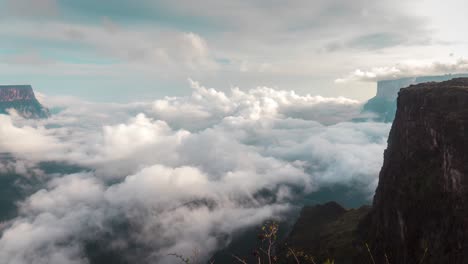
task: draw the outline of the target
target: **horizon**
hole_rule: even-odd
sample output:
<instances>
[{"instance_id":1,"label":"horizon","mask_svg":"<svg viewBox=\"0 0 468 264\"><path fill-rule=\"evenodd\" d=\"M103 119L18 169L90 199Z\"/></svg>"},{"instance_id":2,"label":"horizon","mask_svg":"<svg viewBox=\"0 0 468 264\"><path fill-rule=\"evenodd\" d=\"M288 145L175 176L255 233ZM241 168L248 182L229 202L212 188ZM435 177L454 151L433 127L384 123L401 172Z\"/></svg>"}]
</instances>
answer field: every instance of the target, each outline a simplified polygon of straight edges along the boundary
<instances>
[{"instance_id":1,"label":"horizon","mask_svg":"<svg viewBox=\"0 0 468 264\"><path fill-rule=\"evenodd\" d=\"M447 73L440 75L430 75L422 76L416 75L412 76L398 77L390 78L386 79L378 80L374 83L373 88L370 88L375 92L371 96L356 101L363 103L375 96L377 94L378 84L382 82L391 82L396 80L413 79L428 77L453 76L468 75L468 72L456 72L454 73ZM98 103L100 102L105 103L109 103L113 102L118 103L134 103L141 102L148 98L134 99L128 100L128 98L124 99L111 98L98 100L100 99L90 100L89 98L77 96L67 96L68 97L75 97L76 99L80 99L85 101ZM36 93L40 93L42 97L46 95L40 89L36 89L33 84L0 84L0 87L17 86L30 86ZM156 97L150 98L153 100L162 99L168 95L160 97L154 96ZM236 89L239 87L230 87L230 89L224 89L225 93L232 89ZM56 94L55 97L62 97L66 96L65 94ZM191 80L189 79L186 84L189 85ZM464 76L462 77L454 77L457 78L467 78ZM181 96L186 96L190 94L180 95ZM309 94L303 94L306 95L311 95ZM294 92L296 91L290 90Z\"/></svg>"}]
</instances>

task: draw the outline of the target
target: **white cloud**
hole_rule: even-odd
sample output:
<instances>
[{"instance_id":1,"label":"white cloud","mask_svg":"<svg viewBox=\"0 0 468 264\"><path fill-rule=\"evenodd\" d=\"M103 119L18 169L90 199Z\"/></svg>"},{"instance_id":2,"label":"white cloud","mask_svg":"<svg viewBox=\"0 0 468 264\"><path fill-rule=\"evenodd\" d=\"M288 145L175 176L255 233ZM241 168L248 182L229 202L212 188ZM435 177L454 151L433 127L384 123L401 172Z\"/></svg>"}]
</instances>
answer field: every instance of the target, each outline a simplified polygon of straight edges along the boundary
<instances>
[{"instance_id":1,"label":"white cloud","mask_svg":"<svg viewBox=\"0 0 468 264\"><path fill-rule=\"evenodd\" d=\"M336 77L356 69L370 69L357 74L373 78L374 65L393 65L405 59L443 61L450 53L467 57L466 38L461 32L465 19L461 0L444 3L420 1L403 2L358 0L352 2L340 0L324 1L296 1L292 3L252 1L221 2L209 0L197 1L197 5L191 5L183 1L136 1L120 0L119 4L82 0L79 4L74 1L59 1L59 10L64 14L48 19L27 19L23 16L1 16L0 36L3 40L1 48L13 54L1 56L0 70L9 82L33 82L56 94L63 93L63 83L50 81L65 76L77 78L66 85L74 88L67 91L90 97L99 95L80 92L92 84L115 92L98 97L129 98L142 98L139 93L127 93L129 85L153 95L180 95L184 79L190 76L212 86L225 87L229 85L247 87L278 85L285 88L294 87L295 91L316 93L328 96L342 95L362 100L370 98L375 92L372 85L349 82L346 89L333 83ZM40 2L54 2L49 0L22 0L9 2L29 2L28 7ZM14 14L10 7L6 13Z\"/></svg>"},{"instance_id":2,"label":"white cloud","mask_svg":"<svg viewBox=\"0 0 468 264\"><path fill-rule=\"evenodd\" d=\"M3 38L14 39L18 38L41 42L54 43L61 47L68 45L78 47L73 51L64 51L68 54L74 54L72 59L61 56L50 57L41 44L24 49L9 55L0 56L0 69L12 75L23 75L26 71L29 75L78 76L105 76L115 78L121 78L131 73L133 77L151 79L157 76L161 79L176 79L185 78L189 75L198 76L207 75L217 71L219 67L205 39L195 33L170 30L159 27L146 28L142 30L135 30L120 26L109 19L104 19L103 23L95 25L89 25L52 21L39 22L33 21L15 21L0 24L0 36ZM53 53L64 48L54 48Z\"/></svg>"},{"instance_id":3,"label":"white cloud","mask_svg":"<svg viewBox=\"0 0 468 264\"><path fill-rule=\"evenodd\" d=\"M14 124L11 117L6 115L0 115L0 123L2 124L0 127L0 149L4 152L10 152L14 154L38 157L41 156L48 156L43 154L45 153L64 150L59 139L54 137L49 130L41 126L37 127L25 126L19 127Z\"/></svg>"},{"instance_id":4,"label":"white cloud","mask_svg":"<svg viewBox=\"0 0 468 264\"><path fill-rule=\"evenodd\" d=\"M259 87L246 91L234 87L227 93L204 87L195 81L190 81L193 91L190 97L181 97L167 98L155 101L153 105L153 116L165 120L172 126L190 129L204 128L217 123L226 118L242 118L256 120L267 118L294 118L319 121L325 124L330 124L350 120L360 113L361 104L357 101L342 97L328 98L320 96L300 95L293 91L279 90L266 87Z\"/></svg>"},{"instance_id":5,"label":"white cloud","mask_svg":"<svg viewBox=\"0 0 468 264\"><path fill-rule=\"evenodd\" d=\"M129 125L123 124L116 126L105 126L103 129L103 138L104 140L102 148L105 156L114 156L115 159L123 156L128 156L133 153L137 149L147 145L153 145L166 139L173 132L168 125L163 121L157 121L153 122L150 119L146 118L144 114L138 114L135 118L131 120Z\"/></svg>"},{"instance_id":6,"label":"white cloud","mask_svg":"<svg viewBox=\"0 0 468 264\"><path fill-rule=\"evenodd\" d=\"M85 263L78 242L110 229L108 221L116 221L108 218L117 215L125 221L137 226L141 232L134 233L132 238L153 250L148 256L148 261L156 261L160 263L172 263L174 259L166 259L167 254L174 252L191 252L196 246L204 258L221 244L226 243L218 236L223 233L229 234L235 231L260 222L287 209L286 205L247 205L245 201L228 198L234 193L223 193L231 188L218 188L216 182L209 182L204 174L195 168L185 167L171 169L160 165L156 165L129 176L123 182L106 188L90 175L82 174L71 175L52 181L46 190L42 190L29 197L22 206L22 216L10 225L0 240L0 255L5 263L28 263L32 260L36 263L70 263ZM204 204L189 206L183 205L199 197L214 200L214 208L208 208Z\"/></svg>"},{"instance_id":7,"label":"white cloud","mask_svg":"<svg viewBox=\"0 0 468 264\"><path fill-rule=\"evenodd\" d=\"M24 202L22 216L12 223L4 232L0 240L0 255L5 263L39 263L70 264L87 263L82 256L81 249L73 240L83 238L83 236L92 236L92 234L80 233L86 231L86 223L91 222L91 227L99 222L99 214L92 215L93 207L102 196L101 186L95 180L87 178L83 175L71 175L63 178L53 180L49 185L50 190L42 190L34 194Z\"/></svg>"},{"instance_id":8,"label":"white cloud","mask_svg":"<svg viewBox=\"0 0 468 264\"><path fill-rule=\"evenodd\" d=\"M2 139L21 135L35 140L28 148L2 141L2 148L11 152L18 159L38 162L55 158L84 166L92 171L52 178L45 183L45 188L29 196L21 205L20 215L5 225L0 242L0 257L7 263L30 263L32 258L38 263L87 263L82 248L85 241L102 238L106 233L109 245L123 254L131 250L128 244L136 243L149 250L132 255L141 261L142 257L152 262L173 263L166 254L175 252L188 255L197 248L202 259L228 244L233 234L273 217L279 218L294 207L293 202L302 195L313 192L325 186L340 184L355 188L357 192L369 195L374 191L390 125L379 123L344 123L360 110L360 103L344 98L326 98L261 87L245 91L233 88L228 94L192 82L193 92L191 96L167 98L150 103L145 102L125 105L109 104L96 104L67 100L68 108L48 120L36 121L13 119L4 116L0 119ZM131 227L123 234L113 227L117 220ZM45 96L43 101L54 102L53 98ZM42 151L48 152L44 157L36 154Z\"/></svg>"},{"instance_id":9,"label":"white cloud","mask_svg":"<svg viewBox=\"0 0 468 264\"><path fill-rule=\"evenodd\" d=\"M424 76L448 74L464 73L468 73L468 60L464 59L460 59L450 62L415 62L417 61L401 63L394 66L384 67L376 67L369 70L361 71L363 70L358 69L343 78L336 79L335 82L339 83L343 83L351 81L368 81L372 82L382 80L403 78L404 77L411 77Z\"/></svg>"},{"instance_id":10,"label":"white cloud","mask_svg":"<svg viewBox=\"0 0 468 264\"><path fill-rule=\"evenodd\" d=\"M2 43L2 48L17 55L3 56L0 71L14 81L20 76L24 80L46 83L45 88L61 92L60 86L43 76L87 76L69 84L79 90L85 85L95 84L95 78L113 80L100 85L122 94L123 83L147 87L147 91L164 90L158 95L180 95L181 80L190 76L213 86L227 86L231 84L247 87L281 85L293 86L297 91L308 92L312 91L328 96L334 96L345 93L349 97L362 99L370 97L374 91L368 87L362 89L357 85L352 93L334 86L333 81L336 76L353 68L363 68L378 64L392 63L401 58L428 59L428 54L438 60L442 51L447 55L454 45L444 45L432 30L430 20L422 15L412 13L421 3L408 8L407 4L382 1L357 0L352 3L343 0L323 1L295 1L287 4L279 2L266 4L260 1L239 1L227 3L209 0L190 5L182 1L122 1L114 5L83 0L78 4L68 1L58 3L65 15L38 21L8 17L0 26L0 37L10 40ZM458 43L460 39L441 39L448 43ZM459 53L467 49L457 47L453 52ZM36 63L45 63L45 67L37 67ZM157 16L162 12L167 16ZM153 86L147 84L158 82Z\"/></svg>"}]
</instances>

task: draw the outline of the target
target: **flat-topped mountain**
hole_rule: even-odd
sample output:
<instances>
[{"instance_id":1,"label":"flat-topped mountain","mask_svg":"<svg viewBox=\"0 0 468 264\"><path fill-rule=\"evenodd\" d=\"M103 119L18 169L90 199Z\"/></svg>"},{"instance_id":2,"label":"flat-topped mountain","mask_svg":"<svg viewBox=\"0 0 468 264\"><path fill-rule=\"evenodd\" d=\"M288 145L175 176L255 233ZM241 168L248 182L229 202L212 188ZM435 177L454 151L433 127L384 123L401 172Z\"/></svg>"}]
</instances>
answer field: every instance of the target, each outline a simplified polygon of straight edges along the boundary
<instances>
[{"instance_id":1,"label":"flat-topped mountain","mask_svg":"<svg viewBox=\"0 0 468 264\"><path fill-rule=\"evenodd\" d=\"M385 122L391 122L394 120L396 109L396 99L401 88L407 87L410 85L429 82L440 82L450 80L456 78L467 78L468 74L447 74L449 75L431 76L410 77L393 80L382 80L377 83L377 92L376 96L370 99L363 107L363 111L372 113L376 115L375 120Z\"/></svg>"},{"instance_id":2,"label":"flat-topped mountain","mask_svg":"<svg viewBox=\"0 0 468 264\"><path fill-rule=\"evenodd\" d=\"M12 109L22 116L26 118L46 118L50 115L48 109L42 106L36 98L33 90L30 85L0 85L0 114L7 114L8 110Z\"/></svg>"}]
</instances>

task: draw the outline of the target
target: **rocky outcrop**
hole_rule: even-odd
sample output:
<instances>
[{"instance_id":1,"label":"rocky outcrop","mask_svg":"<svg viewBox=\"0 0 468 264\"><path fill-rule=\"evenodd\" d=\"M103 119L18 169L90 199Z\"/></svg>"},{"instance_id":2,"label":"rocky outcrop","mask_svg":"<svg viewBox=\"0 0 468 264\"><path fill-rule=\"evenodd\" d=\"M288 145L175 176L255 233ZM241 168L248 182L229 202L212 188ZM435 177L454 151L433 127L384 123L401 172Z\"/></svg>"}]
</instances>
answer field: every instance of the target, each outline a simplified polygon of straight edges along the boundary
<instances>
[{"instance_id":1,"label":"rocky outcrop","mask_svg":"<svg viewBox=\"0 0 468 264\"><path fill-rule=\"evenodd\" d=\"M288 243L293 247L305 251L320 261L329 258L338 263L381 264L385 263L406 264L422 263L429 264L443 263L460 264L468 262L468 78L459 78L444 82L433 82L415 85L400 90L397 102L397 110L384 155L384 163L379 176L379 182L374 198L372 208L365 207L355 210L346 210L334 203L304 208L288 239Z\"/></svg>"},{"instance_id":2,"label":"rocky outcrop","mask_svg":"<svg viewBox=\"0 0 468 264\"><path fill-rule=\"evenodd\" d=\"M468 77L468 74L447 74L449 75L433 76L410 77L393 80L382 80L377 83L377 92L376 96L372 98L364 105L363 110L365 112L371 113L375 115L374 120L384 122L391 122L394 120L396 109L396 99L401 88L407 87L410 85L429 82L440 82L450 80L455 78Z\"/></svg>"},{"instance_id":3,"label":"rocky outcrop","mask_svg":"<svg viewBox=\"0 0 468 264\"><path fill-rule=\"evenodd\" d=\"M384 154L384 163L380 173L378 185L370 214L361 222L359 230L363 240L368 242L376 263L394 263L405 264L422 263L466 263L468 259L468 77L444 82L414 85L400 91L397 104L398 108L388 141L388 147Z\"/></svg>"},{"instance_id":4,"label":"rocky outcrop","mask_svg":"<svg viewBox=\"0 0 468 264\"><path fill-rule=\"evenodd\" d=\"M353 263L359 256L356 247L357 240L356 236L358 224L366 215L369 212L370 206L364 206L358 209L346 209L335 202L327 202L329 203L312 206L306 206L302 209L299 217L292 229L285 242L288 247L293 249L301 255L306 254L313 257L316 263L323 263L328 259L333 260L338 264ZM287 255L287 250L283 250L283 255ZM288 263L296 263L290 259Z\"/></svg>"},{"instance_id":5,"label":"rocky outcrop","mask_svg":"<svg viewBox=\"0 0 468 264\"><path fill-rule=\"evenodd\" d=\"M26 118L46 118L50 115L48 109L42 106L36 98L32 88L30 85L0 85L0 114L6 114L12 109L16 111L19 114Z\"/></svg>"}]
</instances>

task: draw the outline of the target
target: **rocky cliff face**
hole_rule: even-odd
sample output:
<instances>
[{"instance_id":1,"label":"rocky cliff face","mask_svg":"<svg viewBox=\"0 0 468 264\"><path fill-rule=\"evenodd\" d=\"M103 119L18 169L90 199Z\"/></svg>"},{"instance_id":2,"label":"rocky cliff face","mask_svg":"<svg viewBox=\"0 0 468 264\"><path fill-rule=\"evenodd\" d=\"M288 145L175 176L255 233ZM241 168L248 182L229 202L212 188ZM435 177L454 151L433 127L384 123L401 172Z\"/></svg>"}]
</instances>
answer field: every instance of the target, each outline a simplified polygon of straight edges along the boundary
<instances>
[{"instance_id":1,"label":"rocky cliff face","mask_svg":"<svg viewBox=\"0 0 468 264\"><path fill-rule=\"evenodd\" d=\"M36 98L32 88L30 85L0 85L0 114L4 114L8 113L8 110L13 109L17 111L21 115L26 118L47 118L49 115L49 111L40 104Z\"/></svg>"},{"instance_id":2,"label":"rocky cliff face","mask_svg":"<svg viewBox=\"0 0 468 264\"><path fill-rule=\"evenodd\" d=\"M388 141L388 147L384 154L384 161L371 212L361 224L359 229L364 240L368 242L377 263L386 263L385 257L391 263L407 264L422 263L466 263L468 259L468 77L439 83L429 83L414 85L400 91L397 104L398 108Z\"/></svg>"},{"instance_id":3,"label":"rocky cliff face","mask_svg":"<svg viewBox=\"0 0 468 264\"><path fill-rule=\"evenodd\" d=\"M394 120L396 109L396 100L400 89L408 86L414 84L429 82L440 82L450 80L455 78L468 77L468 74L455 74L453 75L430 76L412 77L404 78L393 80L382 80L377 83L377 92L376 96L368 101L364 106L363 110L366 112L370 112L376 114L375 121L390 122Z\"/></svg>"},{"instance_id":4,"label":"rocky cliff face","mask_svg":"<svg viewBox=\"0 0 468 264\"><path fill-rule=\"evenodd\" d=\"M297 249L305 251L319 260L334 258L336 263L377 264L384 263L407 264L423 263L427 264L446 263L457 264L468 263L468 78L460 78L440 83L434 82L415 85L400 90L397 102L398 107L388 141L388 147L384 154L384 163L379 176L379 182L371 209L365 207L355 210L346 210L334 203L304 208L288 239L288 244Z\"/></svg>"}]
</instances>

